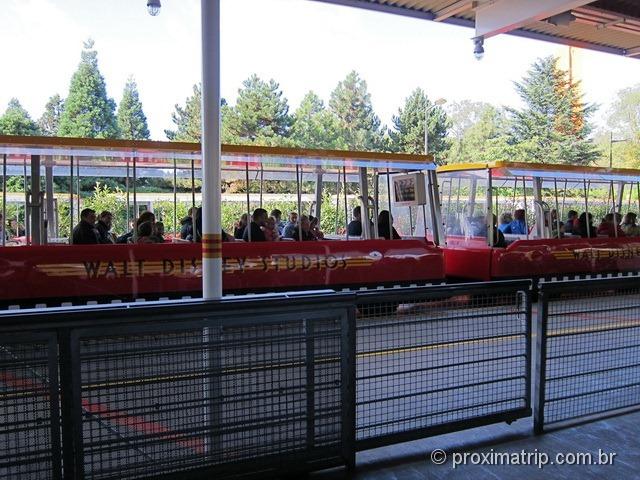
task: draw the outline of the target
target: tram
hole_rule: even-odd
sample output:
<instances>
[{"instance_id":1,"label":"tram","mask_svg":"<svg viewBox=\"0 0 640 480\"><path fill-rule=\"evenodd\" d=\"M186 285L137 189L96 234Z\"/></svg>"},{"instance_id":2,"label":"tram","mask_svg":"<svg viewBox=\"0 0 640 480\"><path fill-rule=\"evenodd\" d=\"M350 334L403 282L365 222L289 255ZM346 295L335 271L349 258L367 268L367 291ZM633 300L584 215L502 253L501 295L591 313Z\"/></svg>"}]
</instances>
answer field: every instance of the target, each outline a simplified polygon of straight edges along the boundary
<instances>
[{"instance_id":1,"label":"tram","mask_svg":"<svg viewBox=\"0 0 640 480\"><path fill-rule=\"evenodd\" d=\"M640 170L508 162L456 164L438 167L438 178L441 190L443 220L446 240L445 255L446 275L448 279L482 280L520 278L545 278L584 277L640 271L640 238L618 235L617 225L612 229L614 237L588 233L587 238L563 232L563 224L570 210L593 216L595 225L608 213L640 210ZM497 247L497 224L503 212L524 211L525 232L517 234L504 234L504 245Z\"/></svg>"},{"instance_id":2,"label":"tram","mask_svg":"<svg viewBox=\"0 0 640 480\"><path fill-rule=\"evenodd\" d=\"M239 293L317 288L353 288L436 283L444 281L444 255L438 245L441 234L435 164L430 156L222 145L222 179L240 179L247 182L247 213L262 205L262 189L257 203L248 186L273 180L285 180L296 186L297 212L304 212L302 186L313 184L315 191L314 215L320 217L328 188L335 192L331 200L343 215L343 223L321 241L223 242L223 288L225 293ZM200 145L187 143L101 140L39 137L4 137L0 138L4 192L2 209L6 223L7 178L23 176L28 229L22 246L10 246L4 237L0 249L0 303L7 306L96 302L139 299L176 298L201 295L201 244L173 240L160 244L72 245L50 242L55 233L46 219L54 217L54 197L61 204L61 192L55 192L54 184L66 183L71 226L77 222L80 209L77 182L80 177L116 178L125 179L127 212L140 212L136 180L145 177L171 178L174 185L174 206L178 200L175 186L180 178L192 184L192 205L196 205L196 185L201 173ZM402 240L384 240L375 220L382 209L390 211ZM362 208L362 236L355 237L345 234L353 199Z\"/></svg>"}]
</instances>

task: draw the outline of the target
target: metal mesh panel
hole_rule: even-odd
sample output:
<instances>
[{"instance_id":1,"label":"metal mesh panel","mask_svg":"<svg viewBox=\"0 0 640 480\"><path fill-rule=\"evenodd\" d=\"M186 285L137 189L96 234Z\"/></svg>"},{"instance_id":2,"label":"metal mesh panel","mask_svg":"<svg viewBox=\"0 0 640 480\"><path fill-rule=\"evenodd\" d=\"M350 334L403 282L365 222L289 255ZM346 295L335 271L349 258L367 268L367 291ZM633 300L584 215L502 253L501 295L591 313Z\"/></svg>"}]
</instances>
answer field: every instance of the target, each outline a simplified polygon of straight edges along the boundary
<instances>
[{"instance_id":1,"label":"metal mesh panel","mask_svg":"<svg viewBox=\"0 0 640 480\"><path fill-rule=\"evenodd\" d=\"M640 288L616 288L614 283L608 283L609 287L603 289L596 285L588 288L578 288L573 292L560 294L548 302L547 313L546 347L544 387L544 423L553 423L605 412L640 404Z\"/></svg>"},{"instance_id":2,"label":"metal mesh panel","mask_svg":"<svg viewBox=\"0 0 640 480\"><path fill-rule=\"evenodd\" d=\"M148 476L216 465L228 465L249 460L267 459L267 467L280 468L287 462L303 461L319 449L340 451L341 433L341 326L339 319L317 320L254 325L200 328L178 331L125 333L119 335L83 334L80 340L83 428L84 469L87 478Z\"/></svg>"},{"instance_id":3,"label":"metal mesh panel","mask_svg":"<svg viewBox=\"0 0 640 480\"><path fill-rule=\"evenodd\" d=\"M52 421L57 426L60 413L57 407L57 399L51 392L57 392L57 378L55 369L50 373L50 342L40 340L9 344L11 336L5 336L0 345L0 478L13 479L23 478L36 479L56 478L55 473L59 471L59 464L53 460L56 451L52 435Z\"/></svg>"},{"instance_id":4,"label":"metal mesh panel","mask_svg":"<svg viewBox=\"0 0 640 480\"><path fill-rule=\"evenodd\" d=\"M528 392L527 345L529 333L525 295L515 292L484 296L463 296L440 300L421 297L403 299L401 304L394 302L360 305L357 327L357 441L426 429L480 418L529 407Z\"/></svg>"}]
</instances>

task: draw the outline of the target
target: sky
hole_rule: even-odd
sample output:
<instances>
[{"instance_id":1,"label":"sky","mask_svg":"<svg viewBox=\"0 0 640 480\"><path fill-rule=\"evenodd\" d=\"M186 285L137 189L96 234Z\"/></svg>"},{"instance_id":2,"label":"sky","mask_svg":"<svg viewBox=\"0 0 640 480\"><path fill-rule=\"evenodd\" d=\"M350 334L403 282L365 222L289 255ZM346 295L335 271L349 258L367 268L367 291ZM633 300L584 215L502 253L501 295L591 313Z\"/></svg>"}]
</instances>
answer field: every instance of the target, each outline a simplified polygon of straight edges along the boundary
<instances>
[{"instance_id":1,"label":"sky","mask_svg":"<svg viewBox=\"0 0 640 480\"><path fill-rule=\"evenodd\" d=\"M351 70L356 70L367 82L374 108L387 126L407 96L417 87L422 87L431 99L445 98L449 104L465 99L515 107L521 106L512 84L521 79L536 58L551 55L566 55L567 48L544 42L503 35L485 40L485 57L479 62L473 57L472 29L304 0L221 0L221 93L232 105L243 80L255 73L266 80L273 78L278 82L293 112L307 91L313 90L327 102L332 90ZM83 43L89 37L94 39L101 71L107 82L108 95L119 102L127 78L132 75L137 82L153 140L165 140L164 130L173 127L170 117L176 103L183 104L201 75L200 24L200 0L162 0L162 12L155 18L147 14L144 0L0 0L0 114L12 97L17 97L35 120L42 114L47 98L56 93L66 97L72 74L77 68ZM602 126L617 91L640 83L640 61L603 53L583 50L577 53L575 76L581 79L586 100L602 105L595 119Z\"/></svg>"}]
</instances>

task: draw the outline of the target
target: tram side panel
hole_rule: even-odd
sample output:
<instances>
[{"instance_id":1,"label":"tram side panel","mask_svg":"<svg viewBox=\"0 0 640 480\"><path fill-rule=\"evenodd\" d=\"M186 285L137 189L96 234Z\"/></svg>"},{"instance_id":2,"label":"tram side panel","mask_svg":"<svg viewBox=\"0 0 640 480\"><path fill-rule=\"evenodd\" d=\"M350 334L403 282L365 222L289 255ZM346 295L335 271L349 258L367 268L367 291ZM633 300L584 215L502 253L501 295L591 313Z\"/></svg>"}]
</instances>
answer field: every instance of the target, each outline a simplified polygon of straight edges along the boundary
<instances>
[{"instance_id":1,"label":"tram side panel","mask_svg":"<svg viewBox=\"0 0 640 480\"><path fill-rule=\"evenodd\" d=\"M201 292L202 265L200 244L166 244L136 245L97 245L8 247L0 250L0 297L6 304L23 299L118 297L125 298L178 293L197 294ZM359 286L424 282L440 282L445 278L443 252L425 239L391 241L379 240L353 241L230 243L223 244L223 283L225 292L244 292L324 287Z\"/></svg>"},{"instance_id":2,"label":"tram side panel","mask_svg":"<svg viewBox=\"0 0 640 480\"><path fill-rule=\"evenodd\" d=\"M582 274L600 274L635 271L640 271L640 238L627 237L615 238L567 238L558 239L518 240L504 249L496 248L492 251L491 265L492 278L535 277L549 277Z\"/></svg>"}]
</instances>

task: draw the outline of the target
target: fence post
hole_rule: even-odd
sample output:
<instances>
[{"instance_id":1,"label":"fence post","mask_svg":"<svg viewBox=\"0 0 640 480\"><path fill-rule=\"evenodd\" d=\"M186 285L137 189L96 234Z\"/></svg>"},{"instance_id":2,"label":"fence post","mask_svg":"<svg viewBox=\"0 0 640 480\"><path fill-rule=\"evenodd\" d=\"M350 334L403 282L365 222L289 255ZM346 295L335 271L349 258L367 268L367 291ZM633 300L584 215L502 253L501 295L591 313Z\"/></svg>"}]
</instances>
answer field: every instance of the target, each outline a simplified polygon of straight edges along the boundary
<instances>
[{"instance_id":1,"label":"fence post","mask_svg":"<svg viewBox=\"0 0 640 480\"><path fill-rule=\"evenodd\" d=\"M53 479L58 480L62 479L62 464L63 460L62 456L61 433L60 408L60 385L58 369L58 346L56 336L50 336L48 343L48 367L50 410L52 459Z\"/></svg>"},{"instance_id":2,"label":"fence post","mask_svg":"<svg viewBox=\"0 0 640 480\"><path fill-rule=\"evenodd\" d=\"M532 298L531 300L533 287L531 284L527 290L523 290L525 305L525 319L526 323L525 327L526 343L526 367L526 387L525 396L526 408L531 409L532 371Z\"/></svg>"},{"instance_id":3,"label":"fence post","mask_svg":"<svg viewBox=\"0 0 640 480\"><path fill-rule=\"evenodd\" d=\"M65 480L79 479L84 478L84 461L82 447L83 435L81 393L79 382L80 378L79 351L78 340L73 338L70 330L65 329L58 332L60 380L60 397L62 432L62 444L63 476Z\"/></svg>"},{"instance_id":4,"label":"fence post","mask_svg":"<svg viewBox=\"0 0 640 480\"><path fill-rule=\"evenodd\" d=\"M539 285L536 337L535 403L534 408L534 434L542 434L544 431L544 415L545 397L546 375L547 338L548 316L548 297L544 290L545 283Z\"/></svg>"},{"instance_id":5,"label":"fence post","mask_svg":"<svg viewBox=\"0 0 640 480\"><path fill-rule=\"evenodd\" d=\"M306 420L307 450L312 450L315 445L315 356L314 333L314 320L305 319L303 322L305 332L306 368Z\"/></svg>"},{"instance_id":6,"label":"fence post","mask_svg":"<svg viewBox=\"0 0 640 480\"><path fill-rule=\"evenodd\" d=\"M355 304L348 307L346 317L342 319L341 338L341 369L342 431L342 446L346 467L349 471L355 469L356 444L356 321Z\"/></svg>"}]
</instances>

